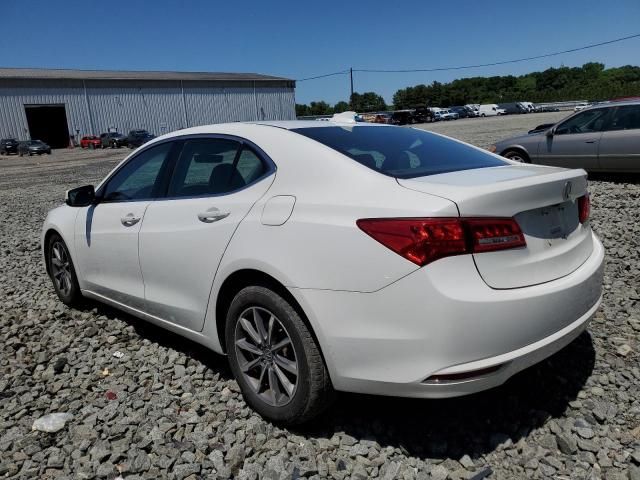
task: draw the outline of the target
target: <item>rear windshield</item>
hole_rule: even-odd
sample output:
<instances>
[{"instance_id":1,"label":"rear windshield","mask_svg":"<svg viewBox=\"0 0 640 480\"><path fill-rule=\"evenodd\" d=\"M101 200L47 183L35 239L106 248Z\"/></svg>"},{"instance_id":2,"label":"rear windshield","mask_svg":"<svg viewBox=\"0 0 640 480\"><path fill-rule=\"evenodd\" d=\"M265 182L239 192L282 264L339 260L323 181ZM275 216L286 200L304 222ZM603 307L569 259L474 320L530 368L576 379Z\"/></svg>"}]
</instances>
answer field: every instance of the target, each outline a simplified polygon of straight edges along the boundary
<instances>
[{"instance_id":1,"label":"rear windshield","mask_svg":"<svg viewBox=\"0 0 640 480\"><path fill-rule=\"evenodd\" d=\"M456 171L506 165L506 163L489 154L466 145L419 129L398 127L352 126L337 126L333 127L316 127L291 129L296 132L319 142L382 174L399 178L412 178Z\"/></svg>"}]
</instances>

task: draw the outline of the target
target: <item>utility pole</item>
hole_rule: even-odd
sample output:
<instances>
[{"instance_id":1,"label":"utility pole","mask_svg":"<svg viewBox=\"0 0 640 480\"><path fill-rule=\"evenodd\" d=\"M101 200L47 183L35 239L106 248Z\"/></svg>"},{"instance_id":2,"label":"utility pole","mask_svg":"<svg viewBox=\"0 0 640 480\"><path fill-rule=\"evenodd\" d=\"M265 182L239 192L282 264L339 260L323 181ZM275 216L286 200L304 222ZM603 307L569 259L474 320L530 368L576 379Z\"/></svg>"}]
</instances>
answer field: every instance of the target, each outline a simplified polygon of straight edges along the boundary
<instances>
[{"instance_id":1,"label":"utility pole","mask_svg":"<svg viewBox=\"0 0 640 480\"><path fill-rule=\"evenodd\" d=\"M352 99L354 91L353 86L353 69L354 68L350 67L350 101L349 103L352 108Z\"/></svg>"}]
</instances>

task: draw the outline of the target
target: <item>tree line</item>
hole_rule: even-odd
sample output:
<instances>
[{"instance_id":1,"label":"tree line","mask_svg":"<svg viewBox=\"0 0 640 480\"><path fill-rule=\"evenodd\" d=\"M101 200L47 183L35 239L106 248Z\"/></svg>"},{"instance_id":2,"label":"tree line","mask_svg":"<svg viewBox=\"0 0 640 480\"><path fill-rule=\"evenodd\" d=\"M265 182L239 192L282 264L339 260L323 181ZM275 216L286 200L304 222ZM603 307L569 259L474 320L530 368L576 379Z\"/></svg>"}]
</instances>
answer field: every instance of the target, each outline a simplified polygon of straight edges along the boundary
<instances>
[{"instance_id":1,"label":"tree line","mask_svg":"<svg viewBox=\"0 0 640 480\"><path fill-rule=\"evenodd\" d=\"M603 63L589 62L580 67L570 67L550 68L541 72L534 72L519 76L472 77L453 80L448 83L433 82L429 85L422 84L398 90L393 97L393 108L398 109L432 106L444 107L474 103L505 103L517 101L530 101L536 103L569 100L586 100L593 101L625 96L640 95L640 67L630 65L606 69ZM343 101L332 106L325 102L312 102L308 105L296 105L296 115L326 115L351 110L362 112L385 110L389 108L382 97L373 91L362 94L354 93L351 99L351 105Z\"/></svg>"},{"instance_id":2,"label":"tree line","mask_svg":"<svg viewBox=\"0 0 640 480\"><path fill-rule=\"evenodd\" d=\"M340 113L348 110L352 110L360 113L387 110L388 106L385 103L383 97L374 92L366 92L362 94L354 92L350 99L350 103L341 101L332 106L325 101L312 102L308 105L304 104L296 104L296 116L323 115L330 115L336 113Z\"/></svg>"}]
</instances>

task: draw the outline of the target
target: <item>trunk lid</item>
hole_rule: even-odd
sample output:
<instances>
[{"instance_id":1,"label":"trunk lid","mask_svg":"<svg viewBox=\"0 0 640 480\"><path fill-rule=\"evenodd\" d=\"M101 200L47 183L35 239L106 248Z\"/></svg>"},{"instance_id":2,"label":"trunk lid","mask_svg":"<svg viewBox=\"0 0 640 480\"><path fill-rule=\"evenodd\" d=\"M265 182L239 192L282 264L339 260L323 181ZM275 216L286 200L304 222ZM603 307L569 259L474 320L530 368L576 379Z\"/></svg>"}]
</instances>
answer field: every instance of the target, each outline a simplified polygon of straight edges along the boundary
<instances>
[{"instance_id":1,"label":"trunk lid","mask_svg":"<svg viewBox=\"0 0 640 480\"><path fill-rule=\"evenodd\" d=\"M490 287L498 289L518 288L547 282L570 274L586 261L593 249L591 232L588 220L584 225L579 222L578 203L577 199L587 193L587 176L584 170L569 170L551 167L520 165L505 166L467 170L410 179L398 179L398 183L403 187L442 197L455 202L462 217L515 217L526 239L526 248L481 253L473 255L476 266L482 278Z\"/></svg>"}]
</instances>

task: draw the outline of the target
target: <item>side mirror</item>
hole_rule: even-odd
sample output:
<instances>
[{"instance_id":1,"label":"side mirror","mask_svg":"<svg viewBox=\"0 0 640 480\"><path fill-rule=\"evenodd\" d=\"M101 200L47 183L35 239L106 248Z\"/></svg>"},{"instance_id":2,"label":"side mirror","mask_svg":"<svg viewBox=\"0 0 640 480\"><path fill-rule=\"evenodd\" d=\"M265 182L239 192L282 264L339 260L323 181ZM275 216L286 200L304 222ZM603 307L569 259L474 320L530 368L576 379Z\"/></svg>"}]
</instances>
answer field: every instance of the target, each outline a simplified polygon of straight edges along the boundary
<instances>
[{"instance_id":1,"label":"side mirror","mask_svg":"<svg viewBox=\"0 0 640 480\"><path fill-rule=\"evenodd\" d=\"M554 136L556 131L555 127L553 127L548 130L547 129L546 136L548 137L552 137Z\"/></svg>"},{"instance_id":2,"label":"side mirror","mask_svg":"<svg viewBox=\"0 0 640 480\"><path fill-rule=\"evenodd\" d=\"M83 207L91 205L95 199L95 191L93 185L87 185L72 189L67 191L65 195L65 203L72 207Z\"/></svg>"}]
</instances>

